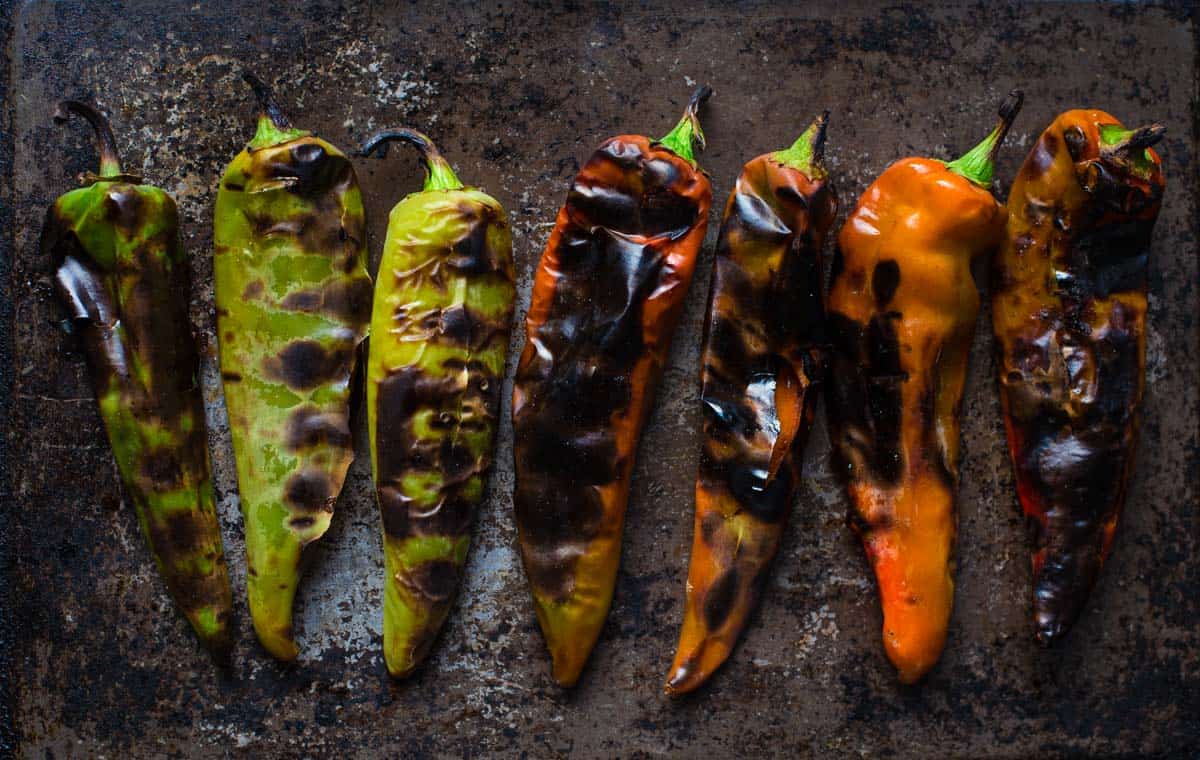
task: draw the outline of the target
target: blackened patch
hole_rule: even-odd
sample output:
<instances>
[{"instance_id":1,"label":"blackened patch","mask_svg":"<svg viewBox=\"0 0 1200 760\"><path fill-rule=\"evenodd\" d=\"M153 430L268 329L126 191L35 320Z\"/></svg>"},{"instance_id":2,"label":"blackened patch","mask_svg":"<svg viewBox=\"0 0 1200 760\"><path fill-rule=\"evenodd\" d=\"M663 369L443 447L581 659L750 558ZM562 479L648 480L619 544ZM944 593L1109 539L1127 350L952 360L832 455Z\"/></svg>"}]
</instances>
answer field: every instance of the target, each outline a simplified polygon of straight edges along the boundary
<instances>
[{"instance_id":1,"label":"blackened patch","mask_svg":"<svg viewBox=\"0 0 1200 760\"><path fill-rule=\"evenodd\" d=\"M201 522L205 521L204 515L198 515L190 511L179 511L160 516L147 512L147 529L155 556L162 557L167 566L172 566L175 561L196 551L202 544L204 532Z\"/></svg>"},{"instance_id":2,"label":"blackened patch","mask_svg":"<svg viewBox=\"0 0 1200 760\"><path fill-rule=\"evenodd\" d=\"M357 277L349 279L339 278L326 283L323 291L321 309L347 324L354 325L366 324L370 318L372 303L373 287L369 277Z\"/></svg>"},{"instance_id":3,"label":"blackened patch","mask_svg":"<svg viewBox=\"0 0 1200 760\"><path fill-rule=\"evenodd\" d=\"M315 518L308 515L290 517L288 521L289 526L296 530L306 530L311 527L315 522Z\"/></svg>"},{"instance_id":4,"label":"blackened patch","mask_svg":"<svg viewBox=\"0 0 1200 760\"><path fill-rule=\"evenodd\" d=\"M333 488L329 478L325 472L315 469L307 469L293 474L288 480L284 489L284 501L291 508L304 511L330 510L332 506Z\"/></svg>"},{"instance_id":5,"label":"blackened patch","mask_svg":"<svg viewBox=\"0 0 1200 760\"><path fill-rule=\"evenodd\" d=\"M291 192L303 197L310 198L324 194L338 187L348 184L354 172L346 156L330 154L320 143L310 141L299 141L287 151L287 160L278 160L284 153L275 151L266 169L270 177L291 179L288 188Z\"/></svg>"},{"instance_id":6,"label":"blackened patch","mask_svg":"<svg viewBox=\"0 0 1200 760\"><path fill-rule=\"evenodd\" d=\"M245 285L242 295L242 300L251 300L255 299L261 295L264 289L264 282L260 279L254 279Z\"/></svg>"},{"instance_id":7,"label":"blackened patch","mask_svg":"<svg viewBox=\"0 0 1200 760\"><path fill-rule=\"evenodd\" d=\"M282 381L293 389L305 391L313 389L326 382L349 374L350 366L353 355L350 351L335 349L328 352L318 341L303 339L293 341L283 348L277 357L270 357L264 361L264 368L268 377Z\"/></svg>"},{"instance_id":8,"label":"blackened patch","mask_svg":"<svg viewBox=\"0 0 1200 760\"><path fill-rule=\"evenodd\" d=\"M183 473L176 451L170 448L156 448L145 453L141 461L142 472L150 482L155 490L162 491L172 490L181 486Z\"/></svg>"},{"instance_id":9,"label":"blackened patch","mask_svg":"<svg viewBox=\"0 0 1200 760\"><path fill-rule=\"evenodd\" d=\"M460 572L459 565L449 560L432 560L420 564L408 570L404 577L405 584L429 601L435 603L448 601L453 595L457 586Z\"/></svg>"},{"instance_id":10,"label":"blackened patch","mask_svg":"<svg viewBox=\"0 0 1200 760\"><path fill-rule=\"evenodd\" d=\"M1085 156L1088 145L1088 140L1082 129L1077 126L1072 126L1063 131L1063 139L1067 147L1069 154L1074 162L1080 162ZM1058 145L1053 134L1045 134L1040 143L1052 146Z\"/></svg>"},{"instance_id":11,"label":"blackened patch","mask_svg":"<svg viewBox=\"0 0 1200 760\"><path fill-rule=\"evenodd\" d=\"M719 629L731 613L740 591L740 573L737 567L731 567L719 576L705 594L703 613L707 630L714 631Z\"/></svg>"},{"instance_id":12,"label":"blackened patch","mask_svg":"<svg viewBox=\"0 0 1200 760\"><path fill-rule=\"evenodd\" d=\"M122 183L117 183L108 188L104 200L104 204L107 220L127 235L132 236L140 226L144 198L134 185Z\"/></svg>"},{"instance_id":13,"label":"blackened patch","mask_svg":"<svg viewBox=\"0 0 1200 760\"><path fill-rule=\"evenodd\" d=\"M877 262L874 268L872 276L872 290L877 308L884 309L890 303L900 282L900 269L897 261L890 259L886 259Z\"/></svg>"},{"instance_id":14,"label":"blackened patch","mask_svg":"<svg viewBox=\"0 0 1200 760\"><path fill-rule=\"evenodd\" d=\"M484 274L501 270L500 258L497 252L490 247L488 239L492 227L505 224L494 208L486 204L463 202L459 207L459 211L467 223L467 230L463 236L452 244L450 254L446 260L448 266L457 270L463 274Z\"/></svg>"},{"instance_id":15,"label":"blackened patch","mask_svg":"<svg viewBox=\"0 0 1200 760\"><path fill-rule=\"evenodd\" d=\"M224 382L241 382L243 378L241 374L233 372L222 372L221 376Z\"/></svg>"},{"instance_id":16,"label":"blackened patch","mask_svg":"<svg viewBox=\"0 0 1200 760\"><path fill-rule=\"evenodd\" d=\"M351 438L346 416L339 413L322 413L316 406L306 405L294 409L289 415L285 435L285 447L292 452L298 452L322 446L330 446L340 448L350 448Z\"/></svg>"},{"instance_id":17,"label":"blackened patch","mask_svg":"<svg viewBox=\"0 0 1200 760\"><path fill-rule=\"evenodd\" d=\"M285 309L298 312L313 313L320 309L323 299L323 291L310 289L290 292L283 300L280 305Z\"/></svg>"}]
</instances>

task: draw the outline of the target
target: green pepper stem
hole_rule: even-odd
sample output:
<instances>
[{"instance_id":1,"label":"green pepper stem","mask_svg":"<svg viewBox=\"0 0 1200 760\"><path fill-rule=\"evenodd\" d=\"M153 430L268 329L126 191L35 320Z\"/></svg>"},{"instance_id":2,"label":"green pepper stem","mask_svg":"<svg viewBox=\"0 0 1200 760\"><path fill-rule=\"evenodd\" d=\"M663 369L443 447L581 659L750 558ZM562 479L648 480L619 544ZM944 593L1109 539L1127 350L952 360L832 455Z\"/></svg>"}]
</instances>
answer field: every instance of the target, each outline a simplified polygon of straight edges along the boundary
<instances>
[{"instance_id":1,"label":"green pepper stem","mask_svg":"<svg viewBox=\"0 0 1200 760\"><path fill-rule=\"evenodd\" d=\"M657 141L695 166L694 151L694 145L698 145L702 151L706 146L705 138L698 119L698 113L700 106L712 95L713 91L708 85L700 85L693 93L685 110L679 122L667 135Z\"/></svg>"},{"instance_id":2,"label":"green pepper stem","mask_svg":"<svg viewBox=\"0 0 1200 760\"><path fill-rule=\"evenodd\" d=\"M1154 163L1146 150L1160 141L1165 135L1166 127L1157 122L1130 130L1118 124L1100 125L1099 130L1102 156L1120 163L1125 163L1137 173L1144 174L1152 169Z\"/></svg>"},{"instance_id":3,"label":"green pepper stem","mask_svg":"<svg viewBox=\"0 0 1200 760\"><path fill-rule=\"evenodd\" d=\"M772 158L783 165L796 169L812 179L825 179L827 173L823 163L827 124L830 112L827 110L818 116L794 143L789 148L774 152Z\"/></svg>"},{"instance_id":4,"label":"green pepper stem","mask_svg":"<svg viewBox=\"0 0 1200 760\"><path fill-rule=\"evenodd\" d=\"M243 71L242 78L252 88L260 107L255 134L250 144L252 149L281 143L309 134L305 131L293 128L289 119L278 104L272 89L265 81L249 71Z\"/></svg>"},{"instance_id":5,"label":"green pepper stem","mask_svg":"<svg viewBox=\"0 0 1200 760\"><path fill-rule=\"evenodd\" d=\"M95 133L98 147L100 166L99 176L103 178L110 177L117 177L123 174L114 136L107 118L92 106L75 100L62 100L59 105L53 119L58 123L66 122L72 113L81 116L88 121Z\"/></svg>"},{"instance_id":6,"label":"green pepper stem","mask_svg":"<svg viewBox=\"0 0 1200 760\"><path fill-rule=\"evenodd\" d=\"M999 121L991 133L981 142L960 158L946 165L949 170L962 176L982 187L990 187L993 178L995 157L1003 141L1023 103L1023 93L1019 90L1013 90L1001 105L999 111Z\"/></svg>"},{"instance_id":7,"label":"green pepper stem","mask_svg":"<svg viewBox=\"0 0 1200 760\"><path fill-rule=\"evenodd\" d=\"M368 156L381 148L381 157L385 156L388 143L395 141L405 142L415 146L420 150L426 173L426 177L423 190L452 190L461 189L463 185L449 164L429 137L415 130L406 127L378 132L366 141L361 149L361 155Z\"/></svg>"}]
</instances>

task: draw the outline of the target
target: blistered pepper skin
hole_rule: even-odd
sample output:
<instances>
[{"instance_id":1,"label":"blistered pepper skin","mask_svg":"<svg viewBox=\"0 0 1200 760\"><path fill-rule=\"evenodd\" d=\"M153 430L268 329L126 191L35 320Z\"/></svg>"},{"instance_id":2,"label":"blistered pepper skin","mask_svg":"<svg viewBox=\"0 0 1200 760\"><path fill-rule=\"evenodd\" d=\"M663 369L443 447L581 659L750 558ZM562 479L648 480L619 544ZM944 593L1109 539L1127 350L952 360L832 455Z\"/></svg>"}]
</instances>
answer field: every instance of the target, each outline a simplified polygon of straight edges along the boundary
<instances>
[{"instance_id":1,"label":"blistered pepper skin","mask_svg":"<svg viewBox=\"0 0 1200 760\"><path fill-rule=\"evenodd\" d=\"M475 512L482 499L491 463L515 294L510 225L499 201L476 188L464 187L427 137L409 129L378 134L364 149L366 153L385 140L400 139L418 144L424 154L429 176L424 189L403 199L392 209L375 292L367 370L367 405L374 478L382 519L386 572L384 607L384 653L389 674L400 679L410 674L426 657L451 608L466 559Z\"/></svg>"},{"instance_id":2,"label":"blistered pepper skin","mask_svg":"<svg viewBox=\"0 0 1200 760\"><path fill-rule=\"evenodd\" d=\"M1163 135L1159 126L1127 131L1115 117L1098 110L1073 110L1060 115L1039 137L1017 176L1008 199L1009 220L1005 245L995 261L993 323L998 353L998 376L1009 446L1021 504L1033 533L1033 606L1036 637L1046 645L1061 639L1079 616L1111 547L1134 461L1144 385L1149 244L1165 186L1160 158L1149 147Z\"/></svg>"},{"instance_id":3,"label":"blistered pepper skin","mask_svg":"<svg viewBox=\"0 0 1200 760\"><path fill-rule=\"evenodd\" d=\"M620 542L637 442L650 407L706 229L712 193L708 179L690 160L692 136L700 137L694 111L708 90L701 88L677 130L660 142L637 135L622 135L603 142L576 176L539 264L526 323L526 344L518 365L513 392L515 488L514 505L523 562L534 600L536 613L553 660L553 677L562 686L574 685L598 636L612 600L620 552Z\"/></svg>"},{"instance_id":4,"label":"blistered pepper skin","mask_svg":"<svg viewBox=\"0 0 1200 760\"><path fill-rule=\"evenodd\" d=\"M230 629L231 594L211 481L203 400L199 380L199 358L187 313L189 297L188 266L180 240L176 204L167 193L121 171L107 123L90 107L68 100L61 107L87 117L101 138L101 176L86 176L85 186L63 195L49 208L41 240L42 254L55 264L55 289L83 346L100 411L125 489L168 590L204 645L220 660L227 659L233 644Z\"/></svg>"},{"instance_id":5,"label":"blistered pepper skin","mask_svg":"<svg viewBox=\"0 0 1200 760\"><path fill-rule=\"evenodd\" d=\"M708 308L701 372L703 443L695 492L695 523L680 640L665 690L675 696L696 689L726 660L758 601L800 483L802 455L826 368L821 253L824 237L837 212L836 192L820 164L825 121L822 116L790 150L761 155L745 165L726 206L717 247Z\"/></svg>"},{"instance_id":6,"label":"blistered pepper skin","mask_svg":"<svg viewBox=\"0 0 1200 760\"><path fill-rule=\"evenodd\" d=\"M981 146L953 164L925 158L905 158L891 165L865 192L840 232L827 304L832 353L827 401L834 452L852 503L852 521L876 575L882 605L884 647L902 682L915 683L936 664L945 643L952 606L961 405L969 351L980 301L970 269L972 259L993 254L1002 242L1007 214L988 189L991 177L990 159L1019 106L1019 100L1002 110L1002 123ZM985 147L989 163L973 180L954 168Z\"/></svg>"},{"instance_id":7,"label":"blistered pepper skin","mask_svg":"<svg viewBox=\"0 0 1200 760\"><path fill-rule=\"evenodd\" d=\"M372 287L367 271L362 199L351 162L340 150L307 132L290 128L267 94L255 138L230 164L219 183L214 222L214 277L221 371L236 463L247 550L247 584L250 610L258 639L275 658L288 662L298 655L293 635L292 606L299 580L302 548L325 534L353 455L349 422L349 399L358 346L367 333Z\"/></svg>"}]
</instances>

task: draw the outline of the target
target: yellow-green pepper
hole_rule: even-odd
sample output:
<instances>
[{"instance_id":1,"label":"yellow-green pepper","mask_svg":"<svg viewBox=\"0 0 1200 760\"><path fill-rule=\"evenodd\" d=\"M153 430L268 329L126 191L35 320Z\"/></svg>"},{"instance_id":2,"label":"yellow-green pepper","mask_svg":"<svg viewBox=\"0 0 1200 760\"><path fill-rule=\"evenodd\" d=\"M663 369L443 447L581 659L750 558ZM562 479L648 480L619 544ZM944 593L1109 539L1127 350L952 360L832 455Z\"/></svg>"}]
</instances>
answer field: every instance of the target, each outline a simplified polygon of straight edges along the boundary
<instances>
[{"instance_id":1,"label":"yellow-green pepper","mask_svg":"<svg viewBox=\"0 0 1200 760\"><path fill-rule=\"evenodd\" d=\"M214 222L214 274L221 370L236 462L246 539L249 606L258 639L274 657L288 662L298 655L293 636L292 606L299 579L302 548L325 534L353 455L349 421L350 388L359 345L366 335L372 285L366 269L364 214L358 183L348 157L329 143L289 124L264 82L246 73L261 105L255 137L225 170L217 197Z\"/></svg>"},{"instance_id":2,"label":"yellow-green pepper","mask_svg":"<svg viewBox=\"0 0 1200 760\"><path fill-rule=\"evenodd\" d=\"M367 370L367 402L374 482L381 511L386 565L384 616L384 650L388 672L397 679L408 675L424 660L449 612L467 555L472 523L490 465L515 294L510 229L504 209L497 200L475 188L464 187L428 137L406 128L378 133L363 147L366 154L394 139L411 143L420 148L428 174L423 189L404 198L392 210L375 292Z\"/></svg>"}]
</instances>

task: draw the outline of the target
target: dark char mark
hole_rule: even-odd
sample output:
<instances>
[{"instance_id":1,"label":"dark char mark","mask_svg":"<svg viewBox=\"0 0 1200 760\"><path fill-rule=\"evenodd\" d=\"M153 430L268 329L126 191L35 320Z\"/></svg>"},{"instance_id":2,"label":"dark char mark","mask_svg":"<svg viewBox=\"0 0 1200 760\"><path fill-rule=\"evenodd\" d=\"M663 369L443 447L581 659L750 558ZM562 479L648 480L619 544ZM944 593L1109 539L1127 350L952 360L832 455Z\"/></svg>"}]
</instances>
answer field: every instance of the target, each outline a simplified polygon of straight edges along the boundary
<instances>
[{"instance_id":1,"label":"dark char mark","mask_svg":"<svg viewBox=\"0 0 1200 760\"><path fill-rule=\"evenodd\" d=\"M285 346L276 357L270 357L263 362L267 377L281 381L296 390L307 391L313 389L326 382L340 378L349 374L353 356L352 350L338 348L328 351L317 341L306 339L293 341Z\"/></svg>"},{"instance_id":2,"label":"dark char mark","mask_svg":"<svg viewBox=\"0 0 1200 760\"><path fill-rule=\"evenodd\" d=\"M890 259L886 259L877 262L874 268L872 276L872 290L875 300L876 306L881 309L885 309L894 296L900 282L900 269L897 261Z\"/></svg>"},{"instance_id":3,"label":"dark char mark","mask_svg":"<svg viewBox=\"0 0 1200 760\"><path fill-rule=\"evenodd\" d=\"M330 510L332 506L333 488L328 475L321 470L313 469L307 469L293 474L285 484L284 495L284 501L291 508L304 511Z\"/></svg>"},{"instance_id":4,"label":"dark char mark","mask_svg":"<svg viewBox=\"0 0 1200 760\"><path fill-rule=\"evenodd\" d=\"M730 568L720 575L713 583L706 594L703 609L703 613L707 629L713 631L718 630L728 617L739 595L740 579L740 571L736 566Z\"/></svg>"}]
</instances>

